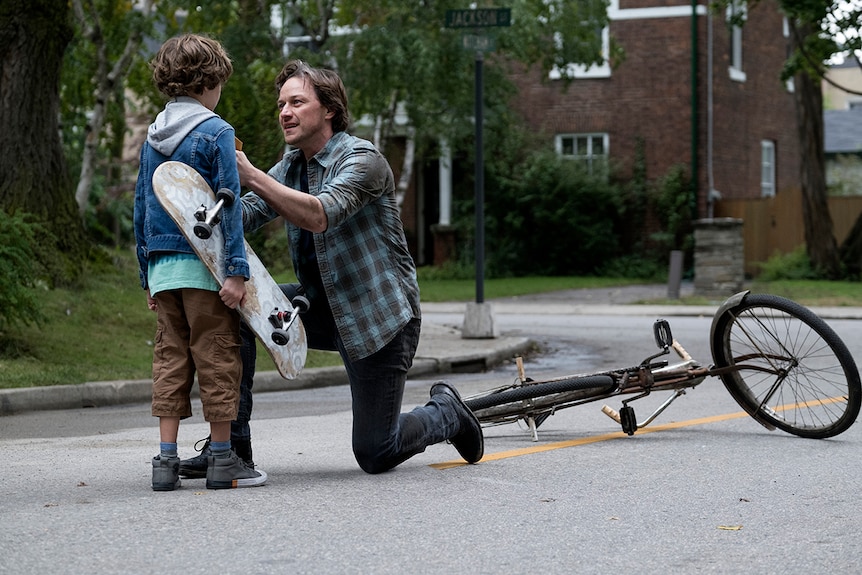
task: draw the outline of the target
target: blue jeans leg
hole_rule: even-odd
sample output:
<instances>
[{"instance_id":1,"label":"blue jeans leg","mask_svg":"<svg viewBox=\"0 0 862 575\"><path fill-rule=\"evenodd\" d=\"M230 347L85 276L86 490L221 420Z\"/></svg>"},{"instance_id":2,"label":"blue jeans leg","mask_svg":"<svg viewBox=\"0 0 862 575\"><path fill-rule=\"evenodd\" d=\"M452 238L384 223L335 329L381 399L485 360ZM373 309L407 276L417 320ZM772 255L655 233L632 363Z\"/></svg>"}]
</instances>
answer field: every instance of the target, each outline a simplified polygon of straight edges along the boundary
<instances>
[{"instance_id":1,"label":"blue jeans leg","mask_svg":"<svg viewBox=\"0 0 862 575\"><path fill-rule=\"evenodd\" d=\"M415 455L424 451L427 446L446 440L458 432L458 420L453 406L444 399L438 400L433 399L409 412L401 413L403 394L408 369L412 364L419 338L420 320L416 319L410 322L392 341L379 351L359 361L345 361L351 388L353 409L353 449L357 462L364 471L374 474L389 470ZM347 358L340 341L337 341L342 357Z\"/></svg>"}]
</instances>

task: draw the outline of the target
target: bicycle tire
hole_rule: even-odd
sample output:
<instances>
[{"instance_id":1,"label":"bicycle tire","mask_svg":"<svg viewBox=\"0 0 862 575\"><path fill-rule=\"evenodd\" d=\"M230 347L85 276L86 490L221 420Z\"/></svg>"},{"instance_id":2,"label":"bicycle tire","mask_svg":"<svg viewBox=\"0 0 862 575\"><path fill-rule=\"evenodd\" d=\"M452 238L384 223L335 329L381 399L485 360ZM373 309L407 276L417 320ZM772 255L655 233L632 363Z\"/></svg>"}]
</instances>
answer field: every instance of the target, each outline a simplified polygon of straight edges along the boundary
<instances>
[{"instance_id":1,"label":"bicycle tire","mask_svg":"<svg viewBox=\"0 0 862 575\"><path fill-rule=\"evenodd\" d=\"M614 390L616 384L610 375L591 375L574 377L527 384L498 392L495 392L465 400L466 405L475 413L481 410L527 400L536 399L557 394L597 388L596 396ZM530 410L523 409L524 413Z\"/></svg>"},{"instance_id":2,"label":"bicycle tire","mask_svg":"<svg viewBox=\"0 0 862 575\"><path fill-rule=\"evenodd\" d=\"M766 294L747 294L735 301L729 300L714 319L711 337L711 349L716 368L745 365L750 367L721 374L720 378L731 395L744 410L761 423L801 437L822 439L835 436L847 430L856 421L862 402L862 389L859 372L851 354L841 339L824 320L802 305L782 297Z\"/></svg>"}]
</instances>

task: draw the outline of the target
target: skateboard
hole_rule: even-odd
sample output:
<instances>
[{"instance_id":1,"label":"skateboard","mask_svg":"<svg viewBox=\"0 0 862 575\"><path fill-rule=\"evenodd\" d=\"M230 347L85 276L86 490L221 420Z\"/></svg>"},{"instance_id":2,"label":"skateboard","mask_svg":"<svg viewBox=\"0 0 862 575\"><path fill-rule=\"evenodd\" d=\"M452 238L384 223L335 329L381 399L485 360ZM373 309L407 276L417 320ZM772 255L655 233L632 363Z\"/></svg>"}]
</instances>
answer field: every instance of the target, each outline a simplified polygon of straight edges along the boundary
<instances>
[{"instance_id":1,"label":"skateboard","mask_svg":"<svg viewBox=\"0 0 862 575\"><path fill-rule=\"evenodd\" d=\"M230 205L235 199L233 193L227 190L215 194L199 173L191 167L180 162L168 161L159 166L153 174L153 187L158 201L175 222L193 249L220 285L224 283L224 243L219 223L222 208ZM297 377L305 364L307 349L306 333L298 315L308 309L308 300L301 295L290 302L246 240L245 247L250 268L250 278L246 283L246 301L238 309L243 319L266 348L282 377L292 379Z\"/></svg>"}]
</instances>

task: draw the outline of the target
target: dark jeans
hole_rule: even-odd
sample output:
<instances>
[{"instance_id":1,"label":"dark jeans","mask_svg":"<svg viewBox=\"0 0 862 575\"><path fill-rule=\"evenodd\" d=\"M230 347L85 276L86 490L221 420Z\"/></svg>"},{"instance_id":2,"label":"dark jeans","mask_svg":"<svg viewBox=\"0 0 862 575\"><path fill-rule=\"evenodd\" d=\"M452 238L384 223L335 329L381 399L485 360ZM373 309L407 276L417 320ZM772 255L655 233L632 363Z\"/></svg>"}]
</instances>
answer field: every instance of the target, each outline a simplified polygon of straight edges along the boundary
<instances>
[{"instance_id":1,"label":"dark jeans","mask_svg":"<svg viewBox=\"0 0 862 575\"><path fill-rule=\"evenodd\" d=\"M338 351L344 361L351 389L353 414L353 452L360 467L368 473L378 473L391 469L414 455L423 452L426 447L453 437L458 431L458 418L453 403L444 395L406 413L401 412L403 393L408 370L411 366L419 340L421 320L411 320L392 341L372 355L356 361L350 361L328 309L316 309L313 303L311 309L301 317L305 328L309 349ZM243 330L243 373L240 404L240 416L245 417L244 423L236 422L236 428L248 431L252 400L251 392L256 352L254 337L250 330ZM296 295L298 284L280 286L290 300Z\"/></svg>"},{"instance_id":2,"label":"dark jeans","mask_svg":"<svg viewBox=\"0 0 862 575\"><path fill-rule=\"evenodd\" d=\"M257 350L255 336L248 326L242 321L240 331L242 344L240 350L242 365L242 373L240 387L240 398L238 416L231 424L231 439L249 441L251 437L250 422L253 406L253 396L252 392Z\"/></svg>"}]
</instances>

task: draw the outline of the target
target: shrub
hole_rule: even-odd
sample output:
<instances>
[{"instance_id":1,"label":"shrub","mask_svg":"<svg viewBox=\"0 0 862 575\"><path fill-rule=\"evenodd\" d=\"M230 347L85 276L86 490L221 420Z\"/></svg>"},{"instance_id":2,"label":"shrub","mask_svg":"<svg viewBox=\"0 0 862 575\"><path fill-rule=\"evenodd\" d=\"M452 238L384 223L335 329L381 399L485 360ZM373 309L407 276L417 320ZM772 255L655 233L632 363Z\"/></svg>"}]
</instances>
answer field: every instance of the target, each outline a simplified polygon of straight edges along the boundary
<instances>
[{"instance_id":1,"label":"shrub","mask_svg":"<svg viewBox=\"0 0 862 575\"><path fill-rule=\"evenodd\" d=\"M8 327L23 324L39 323L42 319L39 303L34 287L38 278L38 265L35 260L34 249L36 233L39 228L38 224L29 223L21 214L9 215L0 209L0 330L4 330Z\"/></svg>"},{"instance_id":2,"label":"shrub","mask_svg":"<svg viewBox=\"0 0 862 575\"><path fill-rule=\"evenodd\" d=\"M818 279L818 275L811 265L804 244L791 252L785 254L781 254L777 252L765 262L759 263L760 273L757 280L764 281L791 280L808 279Z\"/></svg>"},{"instance_id":3,"label":"shrub","mask_svg":"<svg viewBox=\"0 0 862 575\"><path fill-rule=\"evenodd\" d=\"M504 174L501 169L503 162L492 164L488 169L485 209L485 258L487 274L491 277L538 275L591 275L605 262L619 253L618 238L613 232L618 211L618 192L615 186L607 182L603 169L599 175L590 174L580 163L561 158L551 150L539 150L524 155L522 149L520 160L507 165L508 171ZM474 201L466 200L457 204L460 210L459 227L469 234L462 234L461 262L474 261Z\"/></svg>"}]
</instances>

